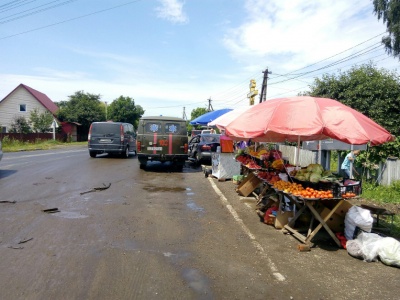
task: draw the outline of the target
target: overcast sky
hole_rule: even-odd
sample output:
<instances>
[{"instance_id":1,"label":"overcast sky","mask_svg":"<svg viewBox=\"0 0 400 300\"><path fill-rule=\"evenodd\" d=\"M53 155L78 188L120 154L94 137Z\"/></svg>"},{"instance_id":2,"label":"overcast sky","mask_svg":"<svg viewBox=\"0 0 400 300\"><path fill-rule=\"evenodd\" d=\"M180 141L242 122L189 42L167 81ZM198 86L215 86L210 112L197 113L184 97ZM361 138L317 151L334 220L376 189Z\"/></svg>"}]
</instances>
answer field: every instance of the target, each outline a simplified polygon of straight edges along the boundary
<instances>
[{"instance_id":1,"label":"overcast sky","mask_svg":"<svg viewBox=\"0 0 400 300\"><path fill-rule=\"evenodd\" d=\"M101 95L101 100L110 103L121 95L130 97L145 110L145 115L164 115L182 117L184 112L189 120L192 109L199 107L207 107L209 98L214 109L231 108L248 105L249 80L255 79L260 92L264 69L270 70L267 92L267 99L296 95L308 89L315 77L347 70L353 66L373 61L378 67L397 71L399 61L386 55L380 41L387 28L373 14L372 0L143 0L131 1L127 0L0 0L0 100L22 83L48 95L54 102L66 100L77 91Z\"/></svg>"}]
</instances>

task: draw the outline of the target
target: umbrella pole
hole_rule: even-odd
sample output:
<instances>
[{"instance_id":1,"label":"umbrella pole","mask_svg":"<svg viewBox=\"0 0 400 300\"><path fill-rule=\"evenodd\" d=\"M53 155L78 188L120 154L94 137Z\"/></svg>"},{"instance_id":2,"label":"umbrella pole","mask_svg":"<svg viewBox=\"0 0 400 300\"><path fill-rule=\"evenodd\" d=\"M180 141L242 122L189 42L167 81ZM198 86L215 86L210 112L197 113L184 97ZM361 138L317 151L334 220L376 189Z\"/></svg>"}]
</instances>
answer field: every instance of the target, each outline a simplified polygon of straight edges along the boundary
<instances>
[{"instance_id":1,"label":"umbrella pole","mask_svg":"<svg viewBox=\"0 0 400 300\"><path fill-rule=\"evenodd\" d=\"M297 147L295 154L295 162L296 170L299 165L299 161L300 147L300 136L298 136Z\"/></svg>"},{"instance_id":2,"label":"umbrella pole","mask_svg":"<svg viewBox=\"0 0 400 300\"><path fill-rule=\"evenodd\" d=\"M350 179L354 178L353 177L353 161L350 161ZM351 152L353 152L354 148L353 144L351 144Z\"/></svg>"}]
</instances>

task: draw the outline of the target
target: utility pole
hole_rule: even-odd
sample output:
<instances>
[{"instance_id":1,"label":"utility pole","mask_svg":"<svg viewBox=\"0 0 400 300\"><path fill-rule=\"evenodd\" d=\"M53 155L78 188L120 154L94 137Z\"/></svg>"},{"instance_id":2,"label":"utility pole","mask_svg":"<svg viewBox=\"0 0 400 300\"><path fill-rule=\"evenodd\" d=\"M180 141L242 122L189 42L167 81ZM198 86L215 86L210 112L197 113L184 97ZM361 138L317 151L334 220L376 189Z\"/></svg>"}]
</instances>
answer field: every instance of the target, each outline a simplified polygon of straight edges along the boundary
<instances>
[{"instance_id":1,"label":"utility pole","mask_svg":"<svg viewBox=\"0 0 400 300\"><path fill-rule=\"evenodd\" d=\"M264 71L263 72L264 74L262 86L261 90L259 103L266 101L267 89L268 74L272 74L272 72L270 72L269 73L268 68Z\"/></svg>"},{"instance_id":2,"label":"utility pole","mask_svg":"<svg viewBox=\"0 0 400 300\"><path fill-rule=\"evenodd\" d=\"M210 111L214 111L214 110L211 103L212 99L211 101L211 96L208 100L209 104L208 102L208 107L207 111L210 112Z\"/></svg>"},{"instance_id":3,"label":"utility pole","mask_svg":"<svg viewBox=\"0 0 400 300\"><path fill-rule=\"evenodd\" d=\"M185 107L183 107L183 114L182 119L187 120L186 112L185 111Z\"/></svg>"}]
</instances>

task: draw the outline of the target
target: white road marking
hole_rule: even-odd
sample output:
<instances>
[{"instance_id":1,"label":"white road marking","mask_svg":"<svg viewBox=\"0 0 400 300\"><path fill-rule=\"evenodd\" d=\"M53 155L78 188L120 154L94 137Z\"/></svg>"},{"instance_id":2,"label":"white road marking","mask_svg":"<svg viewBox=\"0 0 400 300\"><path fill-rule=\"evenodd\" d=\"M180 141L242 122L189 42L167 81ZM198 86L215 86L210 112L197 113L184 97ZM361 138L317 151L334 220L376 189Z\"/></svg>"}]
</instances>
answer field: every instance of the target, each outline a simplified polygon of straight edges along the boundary
<instances>
[{"instance_id":1,"label":"white road marking","mask_svg":"<svg viewBox=\"0 0 400 300\"><path fill-rule=\"evenodd\" d=\"M286 281L285 277L279 272L276 266L268 256L261 245L256 239L255 237L244 223L230 203L213 181L213 179L209 177L208 179L216 193L237 222L245 233L247 234L252 241L253 246L257 249L260 255L267 260L267 264L276 280L281 281Z\"/></svg>"}]
</instances>

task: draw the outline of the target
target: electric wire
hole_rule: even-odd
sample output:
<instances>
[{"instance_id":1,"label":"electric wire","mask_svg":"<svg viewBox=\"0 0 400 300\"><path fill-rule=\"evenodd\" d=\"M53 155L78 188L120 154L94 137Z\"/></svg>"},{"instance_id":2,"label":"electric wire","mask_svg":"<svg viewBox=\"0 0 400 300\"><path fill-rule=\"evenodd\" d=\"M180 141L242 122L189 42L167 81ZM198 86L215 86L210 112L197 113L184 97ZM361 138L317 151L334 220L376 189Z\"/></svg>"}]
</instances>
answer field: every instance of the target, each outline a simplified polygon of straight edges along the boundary
<instances>
[{"instance_id":1,"label":"electric wire","mask_svg":"<svg viewBox=\"0 0 400 300\"><path fill-rule=\"evenodd\" d=\"M48 3L43 4L33 8L7 16L6 17L0 18L0 20L4 20L5 18L5 21L1 21L0 24L3 24L11 22L20 19L37 14L42 12L62 6L68 4L72 2L79 1L77 0L70 0L50 6L46 7L44 7L52 3L58 2L61 0L56 0ZM17 17L12 18L10 18L14 16L16 16ZM37 8L41 8L42 9L37 9ZM17 16L19 15L21 15L22 16ZM27 13L26 14L22 14L25 13ZM28 13L25 12L30 12Z\"/></svg>"},{"instance_id":2,"label":"electric wire","mask_svg":"<svg viewBox=\"0 0 400 300\"><path fill-rule=\"evenodd\" d=\"M2 37L0 37L0 40L2 40L10 38L28 33L36 31L55 26L87 17L105 12L125 6L142 1L143 0L136 0L128 2L122 4L111 7L86 14L54 23L39 27L33 29L18 33Z\"/></svg>"}]
</instances>

